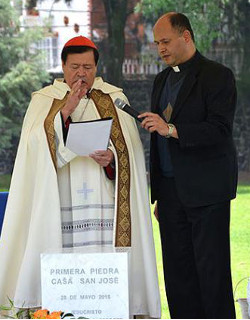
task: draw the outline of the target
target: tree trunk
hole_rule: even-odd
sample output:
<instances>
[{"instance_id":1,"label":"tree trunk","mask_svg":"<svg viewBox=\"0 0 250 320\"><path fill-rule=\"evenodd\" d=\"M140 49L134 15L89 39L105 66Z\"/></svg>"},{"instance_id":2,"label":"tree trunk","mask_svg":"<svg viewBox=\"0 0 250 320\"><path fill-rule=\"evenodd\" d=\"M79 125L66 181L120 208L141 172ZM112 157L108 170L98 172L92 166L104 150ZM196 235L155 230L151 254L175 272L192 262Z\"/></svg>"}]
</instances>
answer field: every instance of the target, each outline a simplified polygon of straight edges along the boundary
<instances>
[{"instance_id":1,"label":"tree trunk","mask_svg":"<svg viewBox=\"0 0 250 320\"><path fill-rule=\"evenodd\" d=\"M108 30L108 37L107 50L108 54L104 57L106 68L107 80L117 86L122 86L122 66L124 58L125 40L124 32L127 15L127 4L128 0L103 0L107 20Z\"/></svg>"}]
</instances>

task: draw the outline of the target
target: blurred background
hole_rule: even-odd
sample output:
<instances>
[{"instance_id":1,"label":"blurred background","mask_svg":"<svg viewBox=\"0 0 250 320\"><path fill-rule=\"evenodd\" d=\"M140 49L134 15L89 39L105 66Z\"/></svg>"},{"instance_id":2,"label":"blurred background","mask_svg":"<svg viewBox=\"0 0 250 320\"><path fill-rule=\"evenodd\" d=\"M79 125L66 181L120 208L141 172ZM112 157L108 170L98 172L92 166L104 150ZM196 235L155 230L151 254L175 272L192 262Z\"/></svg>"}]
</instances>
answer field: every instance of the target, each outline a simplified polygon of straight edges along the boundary
<instances>
[{"instance_id":1,"label":"blurred background","mask_svg":"<svg viewBox=\"0 0 250 320\"><path fill-rule=\"evenodd\" d=\"M105 80L118 86L122 86L132 106L140 111L149 110L152 81L157 73L165 67L158 57L153 41L152 26L159 16L168 11L179 11L185 13L190 19L193 26L198 50L203 54L230 67L236 76L238 92L238 102L234 130L234 135L238 151L239 165L240 171L245 172L245 178L249 178L250 164L250 55L250 5L249 0L188 0L184 1L158 0L16 0L0 0L0 157L0 175L11 173L18 143L22 120L32 92L51 82L55 77L62 77L60 54L64 43L72 37L79 35L90 37L98 46L100 53L100 62L98 68L98 72ZM146 159L148 163L149 143L149 135L144 131L140 130L145 150Z\"/></svg>"}]
</instances>

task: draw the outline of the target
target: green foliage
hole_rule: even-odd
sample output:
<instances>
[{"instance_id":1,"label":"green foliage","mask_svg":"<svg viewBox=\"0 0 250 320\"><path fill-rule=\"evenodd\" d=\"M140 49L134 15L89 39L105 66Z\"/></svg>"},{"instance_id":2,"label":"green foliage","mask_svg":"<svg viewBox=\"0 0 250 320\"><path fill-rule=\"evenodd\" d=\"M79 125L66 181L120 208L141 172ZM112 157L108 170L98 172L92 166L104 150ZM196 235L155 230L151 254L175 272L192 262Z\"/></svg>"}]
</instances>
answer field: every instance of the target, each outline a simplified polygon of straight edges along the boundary
<instances>
[{"instance_id":1,"label":"green foliage","mask_svg":"<svg viewBox=\"0 0 250 320\"><path fill-rule=\"evenodd\" d=\"M49 80L49 77L41 64L42 57L35 48L35 42L41 39L43 35L41 30L37 28L21 32L20 27L15 10L10 4L10 0L1 0L0 9L0 96L0 150L4 150L10 148L17 143L20 133L21 124L32 92L42 87L43 83Z\"/></svg>"},{"instance_id":2,"label":"green foliage","mask_svg":"<svg viewBox=\"0 0 250 320\"><path fill-rule=\"evenodd\" d=\"M15 308L13 301L8 297L7 298L9 302L9 306L0 305L1 317L11 319L24 319L27 312L25 309L19 309ZM6 315L5 313L6 311Z\"/></svg>"},{"instance_id":3,"label":"green foliage","mask_svg":"<svg viewBox=\"0 0 250 320\"><path fill-rule=\"evenodd\" d=\"M197 48L202 52L206 52L211 46L212 42L217 36L220 30L219 27L220 18L219 1L211 0L188 0L190 1L182 0L177 1L167 0L142 0L137 6L136 10L142 12L148 23L154 24L160 16L167 12L173 11L180 12L186 14L189 18L195 35Z\"/></svg>"}]
</instances>

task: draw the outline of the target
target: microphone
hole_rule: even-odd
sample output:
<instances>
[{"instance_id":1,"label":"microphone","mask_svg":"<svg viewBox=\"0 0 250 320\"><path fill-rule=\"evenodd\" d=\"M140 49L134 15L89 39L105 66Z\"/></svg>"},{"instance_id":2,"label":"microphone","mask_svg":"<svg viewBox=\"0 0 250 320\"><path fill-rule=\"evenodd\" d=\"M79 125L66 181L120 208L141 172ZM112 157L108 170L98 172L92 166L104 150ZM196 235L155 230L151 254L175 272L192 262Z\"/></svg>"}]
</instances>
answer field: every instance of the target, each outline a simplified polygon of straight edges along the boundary
<instances>
[{"instance_id":1,"label":"microphone","mask_svg":"<svg viewBox=\"0 0 250 320\"><path fill-rule=\"evenodd\" d=\"M117 98L114 102L115 105L120 109L121 109L137 120L137 121L141 122L144 120L141 118L137 118L137 117L140 113L136 110L135 110L132 108L124 101L119 98Z\"/></svg>"}]
</instances>

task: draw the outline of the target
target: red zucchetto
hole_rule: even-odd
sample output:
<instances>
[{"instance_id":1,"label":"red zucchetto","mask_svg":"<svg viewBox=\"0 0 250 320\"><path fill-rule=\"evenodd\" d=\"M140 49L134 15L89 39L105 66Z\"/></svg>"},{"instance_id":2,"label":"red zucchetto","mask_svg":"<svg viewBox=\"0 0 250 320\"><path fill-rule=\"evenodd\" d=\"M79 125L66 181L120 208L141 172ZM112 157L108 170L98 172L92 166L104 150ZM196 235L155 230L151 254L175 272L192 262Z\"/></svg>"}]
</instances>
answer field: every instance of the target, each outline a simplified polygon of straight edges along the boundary
<instances>
[{"instance_id":1,"label":"red zucchetto","mask_svg":"<svg viewBox=\"0 0 250 320\"><path fill-rule=\"evenodd\" d=\"M73 46L85 46L90 47L96 49L97 49L97 48L93 42L89 39L83 36L78 36L76 37L75 37L71 39L65 43L64 48L66 47Z\"/></svg>"}]
</instances>

